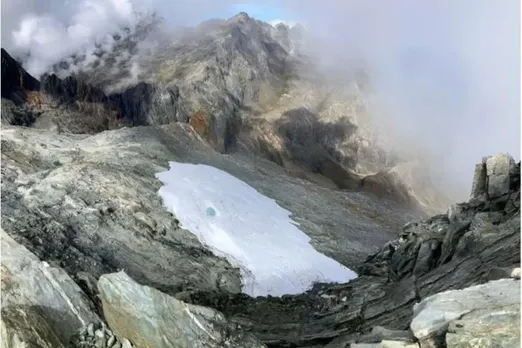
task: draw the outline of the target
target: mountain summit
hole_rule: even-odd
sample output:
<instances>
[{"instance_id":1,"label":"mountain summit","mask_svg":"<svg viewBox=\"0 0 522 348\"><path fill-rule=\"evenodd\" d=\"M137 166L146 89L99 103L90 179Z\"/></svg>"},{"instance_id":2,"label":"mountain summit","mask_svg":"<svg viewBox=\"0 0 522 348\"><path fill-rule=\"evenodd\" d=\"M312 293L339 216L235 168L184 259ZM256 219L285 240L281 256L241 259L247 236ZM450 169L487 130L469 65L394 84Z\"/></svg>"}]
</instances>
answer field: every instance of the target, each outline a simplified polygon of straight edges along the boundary
<instances>
[{"instance_id":1,"label":"mountain summit","mask_svg":"<svg viewBox=\"0 0 522 348\"><path fill-rule=\"evenodd\" d=\"M116 37L112 50L98 52L90 64L75 67L72 59L55 66L54 71L58 76L47 74L42 77L36 104L31 100L24 106L13 106L5 100L3 123L30 125L79 133L89 133L126 126L161 125L177 122L188 123L206 141L221 153L237 152L256 155L274 161L291 173L331 188L370 190L375 193L427 211L441 211L449 202L430 181L429 173L424 173L421 181L405 182L403 177L418 178L412 175L398 176L392 173L394 167L410 168L415 163L386 149L375 136L375 131L365 106L365 96L359 87L362 82L354 78L345 84L332 84L305 52L306 33L298 26L290 28L283 24L273 26L250 17L244 12L226 20L209 21L166 40L159 20L144 21L141 26L125 37ZM84 116L69 117L57 109ZM6 63L10 59L7 52L1 51Z\"/></svg>"}]
</instances>

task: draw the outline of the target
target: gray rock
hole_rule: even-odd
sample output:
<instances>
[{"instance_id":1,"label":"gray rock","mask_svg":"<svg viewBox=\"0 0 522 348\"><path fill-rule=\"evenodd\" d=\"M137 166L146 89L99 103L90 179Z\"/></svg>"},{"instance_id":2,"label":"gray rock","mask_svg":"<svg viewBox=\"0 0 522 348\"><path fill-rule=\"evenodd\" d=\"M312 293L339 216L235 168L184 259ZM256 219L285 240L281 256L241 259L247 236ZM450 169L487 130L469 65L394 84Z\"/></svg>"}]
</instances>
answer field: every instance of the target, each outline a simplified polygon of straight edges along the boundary
<instances>
[{"instance_id":1,"label":"gray rock","mask_svg":"<svg viewBox=\"0 0 522 348\"><path fill-rule=\"evenodd\" d=\"M104 323L100 324L91 323L84 327L76 334L71 338L70 345L71 348L121 348L122 344L121 341L116 338L113 333ZM123 343L126 339L122 339Z\"/></svg>"},{"instance_id":2,"label":"gray rock","mask_svg":"<svg viewBox=\"0 0 522 348\"><path fill-rule=\"evenodd\" d=\"M486 280L489 281L497 280L501 279L512 278L511 276L512 272L512 268L508 267L501 268L499 267L492 267L489 271L486 277Z\"/></svg>"},{"instance_id":3,"label":"gray rock","mask_svg":"<svg viewBox=\"0 0 522 348\"><path fill-rule=\"evenodd\" d=\"M447 212L448 218L451 221L449 222L454 222L458 219L461 218L462 210L462 206L458 204L453 204L455 205L451 205Z\"/></svg>"},{"instance_id":4,"label":"gray rock","mask_svg":"<svg viewBox=\"0 0 522 348\"><path fill-rule=\"evenodd\" d=\"M486 158L486 164L488 180L487 189L488 187L488 194L490 198L496 198L509 193L510 187L510 177L512 172L514 171L515 163L512 157L508 154L497 154L497 155Z\"/></svg>"},{"instance_id":5,"label":"gray rock","mask_svg":"<svg viewBox=\"0 0 522 348\"><path fill-rule=\"evenodd\" d=\"M384 340L382 342L378 343L361 343L351 344L350 347L353 348L419 348L419 345L416 343L400 341Z\"/></svg>"},{"instance_id":6,"label":"gray rock","mask_svg":"<svg viewBox=\"0 0 522 348\"><path fill-rule=\"evenodd\" d=\"M501 307L514 305L520 303L520 282L512 279L503 279L471 287L461 290L442 292L424 299L413 307L414 315L410 327L416 338L421 341L429 338L432 336L444 335L450 322L459 319L464 315L479 310L493 310Z\"/></svg>"},{"instance_id":7,"label":"gray rock","mask_svg":"<svg viewBox=\"0 0 522 348\"><path fill-rule=\"evenodd\" d=\"M108 348L112 348L116 341L116 340L115 336L111 335L108 339L107 342L107 346Z\"/></svg>"},{"instance_id":8,"label":"gray rock","mask_svg":"<svg viewBox=\"0 0 522 348\"><path fill-rule=\"evenodd\" d=\"M487 170L486 163L480 163L475 165L475 170L472 184L471 193L471 199L477 199L482 200L486 199L487 191Z\"/></svg>"},{"instance_id":9,"label":"gray rock","mask_svg":"<svg viewBox=\"0 0 522 348\"><path fill-rule=\"evenodd\" d=\"M511 348L520 347L521 342L520 337L520 303L514 305L477 310L463 316L459 319L453 321L449 324L448 331L446 335L446 342L447 348L487 348L500 347Z\"/></svg>"},{"instance_id":10,"label":"gray rock","mask_svg":"<svg viewBox=\"0 0 522 348\"><path fill-rule=\"evenodd\" d=\"M221 152L245 151L275 161L289 170L298 166L303 177L338 188L359 187L360 178L368 176L366 189L403 202L420 203L420 208L444 210L449 200L443 196L437 186L424 179L418 170L396 173L398 163L410 163L409 158L400 158L376 139L375 130L365 116L365 95L360 91L359 77L354 77L352 83L332 83L325 87L323 72L299 48L301 39L291 30L276 28L259 20L215 21L213 25L203 25L178 38L169 37L146 59L136 55L135 48L143 39L149 47L162 34L151 35L157 24L139 25L144 35L134 34L123 38L85 70L77 66L72 76L61 79L54 75L43 76L37 95L44 101L36 104L27 102L21 107L3 107L4 123L46 128L75 133L97 133L109 129L150 125L160 126L174 122L187 123L214 148ZM295 117L287 128L286 115L297 111L307 117ZM136 77L135 67L138 63L141 73ZM427 163L421 163L419 168L425 168ZM376 178L370 174L383 173Z\"/></svg>"},{"instance_id":11,"label":"gray rock","mask_svg":"<svg viewBox=\"0 0 522 348\"><path fill-rule=\"evenodd\" d=\"M363 335L357 339L357 343L378 343L382 341L401 341L413 343L415 339L411 331L407 330L392 330L379 326L375 326L369 334Z\"/></svg>"},{"instance_id":12,"label":"gray rock","mask_svg":"<svg viewBox=\"0 0 522 348\"><path fill-rule=\"evenodd\" d=\"M263 347L253 336L241 333L229 326L224 316L220 313L212 309L186 304L155 289L137 284L123 272L113 274L103 275L98 282L99 289L102 300L105 317L111 328L118 337L128 338L136 348L157 347L224 347Z\"/></svg>"},{"instance_id":13,"label":"gray rock","mask_svg":"<svg viewBox=\"0 0 522 348\"><path fill-rule=\"evenodd\" d=\"M8 347L27 347L38 341L38 347L47 347L51 348L68 347L69 342L74 333L90 322L100 322L100 318L93 312L89 302L81 290L62 269L49 266L46 262L42 262L25 248L17 243L2 230L0 230L2 255L1 262L2 280L1 278L2 293L1 302L2 306L1 327L2 342Z\"/></svg>"},{"instance_id":14,"label":"gray rock","mask_svg":"<svg viewBox=\"0 0 522 348\"><path fill-rule=\"evenodd\" d=\"M96 331L94 336L95 340L95 347L98 348L105 348L106 346L106 340L105 335L103 329L102 330L98 330Z\"/></svg>"},{"instance_id":15,"label":"gray rock","mask_svg":"<svg viewBox=\"0 0 522 348\"><path fill-rule=\"evenodd\" d=\"M94 337L94 333L95 333L94 329L94 325L95 324L91 323L87 326L87 336L92 337Z\"/></svg>"}]
</instances>

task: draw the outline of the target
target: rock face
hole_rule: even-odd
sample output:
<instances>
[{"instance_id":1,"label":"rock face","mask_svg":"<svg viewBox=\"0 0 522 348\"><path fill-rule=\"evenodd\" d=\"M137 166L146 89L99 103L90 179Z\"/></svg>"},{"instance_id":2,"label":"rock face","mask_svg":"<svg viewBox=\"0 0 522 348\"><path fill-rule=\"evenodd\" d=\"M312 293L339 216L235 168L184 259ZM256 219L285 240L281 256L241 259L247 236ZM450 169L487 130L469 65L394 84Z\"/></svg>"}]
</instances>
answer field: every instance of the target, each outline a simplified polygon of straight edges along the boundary
<instances>
[{"instance_id":1,"label":"rock face","mask_svg":"<svg viewBox=\"0 0 522 348\"><path fill-rule=\"evenodd\" d=\"M1 347L31 347L35 346L52 348L69 347L69 343L74 333L90 322L101 323L100 319L93 311L92 303L86 297L78 286L66 273L63 269L49 266L46 262L42 262L25 248L16 243L13 239L0 229L2 255L1 260L1 277L2 304L0 325Z\"/></svg>"},{"instance_id":2,"label":"rock face","mask_svg":"<svg viewBox=\"0 0 522 348\"><path fill-rule=\"evenodd\" d=\"M120 339L116 337L112 331L103 323L98 325L91 323L82 328L77 334L72 337L70 344L71 348L133 348L133 346L128 339L124 338Z\"/></svg>"},{"instance_id":3,"label":"rock face","mask_svg":"<svg viewBox=\"0 0 522 348\"><path fill-rule=\"evenodd\" d=\"M126 337L138 348L155 347L159 348L182 347L218 347L259 348L265 347L249 334L239 333L236 327L229 326L224 316L220 313L208 308L186 304L155 289L137 284L123 272L105 275L100 278L98 285L106 320L117 336Z\"/></svg>"},{"instance_id":4,"label":"rock face","mask_svg":"<svg viewBox=\"0 0 522 348\"><path fill-rule=\"evenodd\" d=\"M241 347L413 347L512 346L519 342L515 280L498 280L504 278L520 279L520 165L504 154L486 158L477 167L470 202L453 205L447 212L425 219L420 211L400 203L440 204L425 185L415 186L416 171L373 144L371 127L363 122L364 110L358 84L350 91L321 86L314 71L306 75L306 63L291 39L292 31L272 27L241 14L229 20L208 22L151 56L142 76L111 90L109 71L93 69L91 78L44 76L40 82L31 78L6 52L2 50L2 150L1 187L2 231L2 347L140 347L164 346ZM241 293L240 271L212 253L166 209L157 193L161 185L154 174L165 171L169 161L207 164L228 172L291 211L301 230L309 236L315 249L359 273L359 278L345 284L316 284L308 292L293 296L252 298ZM436 324L430 317L449 304ZM489 301L480 296L491 294Z\"/></svg>"},{"instance_id":5,"label":"rock face","mask_svg":"<svg viewBox=\"0 0 522 348\"><path fill-rule=\"evenodd\" d=\"M520 174L512 157L507 154L497 154L497 155L484 158L481 164L477 164L473 181L471 196L472 199L480 199L484 200L487 197L491 199L499 198L509 193L512 188L511 187L516 181Z\"/></svg>"},{"instance_id":6,"label":"rock face","mask_svg":"<svg viewBox=\"0 0 522 348\"><path fill-rule=\"evenodd\" d=\"M14 59L2 48L1 51L1 73L2 71L1 97L12 101L19 105L27 100L27 93L38 91L40 88L40 82L26 72L18 62Z\"/></svg>"},{"instance_id":7,"label":"rock face","mask_svg":"<svg viewBox=\"0 0 522 348\"><path fill-rule=\"evenodd\" d=\"M518 347L520 343L520 282L512 279L504 279L460 290L442 292L427 298L414 306L414 317L410 326L415 336L420 342L435 341L446 341L448 347ZM445 335L449 325L449 334Z\"/></svg>"},{"instance_id":8,"label":"rock face","mask_svg":"<svg viewBox=\"0 0 522 348\"><path fill-rule=\"evenodd\" d=\"M416 343L406 333L414 316L414 304L442 291L460 289L508 276L520 265L519 163L511 168L509 191L500 197L475 200L452 207L448 213L405 225L397 239L388 242L395 230L414 217L384 200L376 201L374 196L360 192L328 190L288 175L276 164L237 155L224 156L212 151L188 126L173 124L160 127L138 127L101 133L95 136L58 134L54 132L15 127L2 127L2 225L8 234L53 266L60 266L80 284L92 302L93 312L102 307L114 333L126 337L117 328L127 325L110 316L109 311L131 311L133 307L122 304L157 297L179 305L169 295L190 304L212 308L222 313L227 319L226 327L242 328L236 333L249 332L268 347L342 347L351 344L411 345ZM240 294L239 272L222 259L207 251L191 233L180 228L174 216L166 212L157 193L159 186L154 173L165 171L168 159L216 166L238 177L294 213L294 218L311 238L316 249L354 269L358 264L358 278L346 284L316 284L309 292L293 296L252 298ZM118 272L122 269L143 287L127 280L137 291L126 294L123 287L112 286L111 308L99 301L103 284L94 285L103 274ZM449 341L452 333L466 335L455 327L447 336ZM385 244L381 250L373 252L372 245ZM508 318L515 309L508 306L505 310ZM364 262L360 262L366 254L372 254ZM70 330L78 330L84 324L79 324Z\"/></svg>"},{"instance_id":9,"label":"rock face","mask_svg":"<svg viewBox=\"0 0 522 348\"><path fill-rule=\"evenodd\" d=\"M414 315L413 304L442 291L461 289L490 280L510 276L511 270L520 266L520 210L516 207L518 203L510 200L520 193L519 177L513 175L509 193L504 196L504 200L493 199L460 204L450 215L438 215L426 220L407 224L401 232L399 238L388 243L378 252L370 256L358 269L359 278L345 284L333 285L319 284L307 294L285 297L281 299L265 298L250 299L231 296L214 298L208 294L192 294L191 299L194 303L203 304L220 309L230 318L251 329L269 346L297 346L304 347L327 346L336 347L358 342L365 343L367 336L375 326L382 326L388 329L407 330ZM515 172L521 167L517 163Z\"/></svg>"},{"instance_id":10,"label":"rock face","mask_svg":"<svg viewBox=\"0 0 522 348\"><path fill-rule=\"evenodd\" d=\"M448 348L481 347L519 347L521 343L520 336L520 303L509 306L478 310L472 312L468 314L463 315L460 319L450 323L446 337L446 344Z\"/></svg>"},{"instance_id":11,"label":"rock face","mask_svg":"<svg viewBox=\"0 0 522 348\"><path fill-rule=\"evenodd\" d=\"M365 95L361 92L363 84L358 77L341 83L329 81L309 56L304 54L303 30L298 27L289 28L284 25L273 26L241 14L228 20L206 22L178 37L170 37L151 53L139 52L140 42L150 44L161 34L154 32L157 20L153 18L134 34L117 40L111 52L98 52L91 65L71 69L79 72L69 77L62 68L73 65L80 57L72 58L55 70L61 75L44 75L29 99L15 105L3 95L2 124L20 125L83 134L92 134L117 128L153 125L159 126L175 122L189 123L213 148L222 153L240 152L265 158L282 166L290 173L330 188L366 188L361 182L362 178L383 172L404 161L375 139L375 132L365 109ZM379 188L378 194L390 189L395 192L387 197L416 208L415 200L408 196L412 190L403 190L404 186L416 189L415 176L409 177L414 182L405 182L402 176L386 181L385 189ZM413 193L426 202L443 200L445 207L449 201L434 188ZM19 71L20 65L6 64L5 69ZM428 208L439 209L440 205Z\"/></svg>"}]
</instances>

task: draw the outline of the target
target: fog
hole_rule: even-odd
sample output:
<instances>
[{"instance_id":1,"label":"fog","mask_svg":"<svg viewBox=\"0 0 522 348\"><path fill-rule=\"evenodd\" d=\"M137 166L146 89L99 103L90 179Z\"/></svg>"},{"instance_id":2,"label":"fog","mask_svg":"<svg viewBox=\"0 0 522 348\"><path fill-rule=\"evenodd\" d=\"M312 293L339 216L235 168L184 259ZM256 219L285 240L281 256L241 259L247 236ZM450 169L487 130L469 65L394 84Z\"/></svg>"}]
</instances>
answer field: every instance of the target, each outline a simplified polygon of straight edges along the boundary
<instances>
[{"instance_id":1,"label":"fog","mask_svg":"<svg viewBox=\"0 0 522 348\"><path fill-rule=\"evenodd\" d=\"M508 152L520 160L520 57L519 0L506 0L495 2L488 0L397 0L392 2L372 0L280 0L276 7L289 18L271 18L302 22L319 40L321 46L314 49L324 66L333 71L344 71L347 66L356 69L358 64L369 74L374 92L376 121L389 128L397 146L404 150L430 157L430 161L446 179L446 190L469 191L474 164L484 156L498 152ZM132 26L142 12L157 11L171 28L195 24L202 20L226 15L230 9L241 8L232 0L77 0L64 1L47 0L2 0L2 46L15 55L26 58L25 67L37 76L62 58L78 51L93 49L95 41L100 45L111 45L111 34L123 25ZM267 1L250 1L259 7Z\"/></svg>"}]
</instances>

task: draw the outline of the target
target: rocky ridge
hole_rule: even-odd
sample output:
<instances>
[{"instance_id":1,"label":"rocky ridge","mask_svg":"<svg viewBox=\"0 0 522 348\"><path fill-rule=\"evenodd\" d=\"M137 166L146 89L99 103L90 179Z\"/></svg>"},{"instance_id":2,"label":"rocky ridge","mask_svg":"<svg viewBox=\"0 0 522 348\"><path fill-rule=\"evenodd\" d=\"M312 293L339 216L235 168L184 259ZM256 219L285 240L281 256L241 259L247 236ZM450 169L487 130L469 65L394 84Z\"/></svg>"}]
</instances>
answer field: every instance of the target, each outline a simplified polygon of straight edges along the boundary
<instances>
[{"instance_id":1,"label":"rocky ridge","mask_svg":"<svg viewBox=\"0 0 522 348\"><path fill-rule=\"evenodd\" d=\"M208 347L268 346L273 347L347 347L365 343L386 347L391 342L423 347L467 333L451 321L446 332L436 331L436 337L413 335L408 330L420 311L414 305L444 291L461 289L510 276L513 268L520 266L520 167L507 154L486 158L477 170L471 202L452 206L446 214L398 227L414 217L360 192L337 193L289 176L274 163L215 153L189 128L175 124L158 128L142 127L105 132L95 135L67 135L16 127L2 127L2 226L7 233L53 267L63 268L80 288L93 316L104 317L113 333L123 343L125 338L138 347L147 347L125 332L140 332L145 312L140 311L151 296L138 295L150 291L182 312L184 303L211 314L198 317L200 324L215 337L206 343ZM166 213L156 192L159 187L153 173L164 170L167 158L183 161L193 161L223 168L270 196L295 213L295 218L311 237L316 248L353 268L358 267L359 278L345 284L317 284L307 293L279 298L252 298L241 294L238 271L206 250L190 233L179 228L174 217ZM473 331L484 312L507 313L508 327L514 327L515 302L510 302L497 309L494 303L472 315L457 316ZM167 340L189 340L200 328L186 325L177 332L166 330ZM3 303L4 318L7 334L20 324ZM155 330L163 330L162 314L146 310ZM376 244L378 235L386 245L376 253L368 246ZM516 341L518 331L509 329L506 336L500 340ZM392 230L401 230L397 239L385 243ZM133 310L137 311L111 317L109 311ZM115 285L107 289L101 279L110 279ZM364 254L372 254L363 263L357 262ZM49 325L46 311L39 318ZM137 289L125 295L123 287ZM19 282L21 288L32 289L27 283ZM68 331L61 337L72 337L75 332ZM136 320L118 322L119 317ZM321 206L329 208L321 214ZM324 198L329 204L320 204Z\"/></svg>"},{"instance_id":2,"label":"rocky ridge","mask_svg":"<svg viewBox=\"0 0 522 348\"><path fill-rule=\"evenodd\" d=\"M154 36L154 24L143 25L144 29L114 44L113 51L97 53L93 64L83 70L71 69L74 75L60 78L52 74L42 76L40 87L23 105L13 104L9 98L3 98L3 124L22 125L65 132L94 134L101 131L125 127L168 124L174 122L187 123L216 150L225 153L239 152L268 159L283 167L290 173L324 186L338 189L357 188L371 191L427 212L443 210L449 200L428 180L415 181L417 176L404 176L411 182L404 182L403 176L393 177L388 170L405 160L387 150L376 138L370 115L365 109L363 89L364 81L354 72L352 80L333 83L314 67L313 63L304 53L303 32L297 27L289 28L284 25L273 26L254 19L243 13L228 20L210 21L177 36L146 54L137 48ZM133 69L139 72L122 82L119 76ZM363 178L377 174L381 178L365 186ZM129 59L134 60L130 67L125 62ZM111 83L120 87L110 89ZM2 55L8 57L8 53L2 50ZM13 71L22 69L18 65Z\"/></svg>"}]
</instances>

